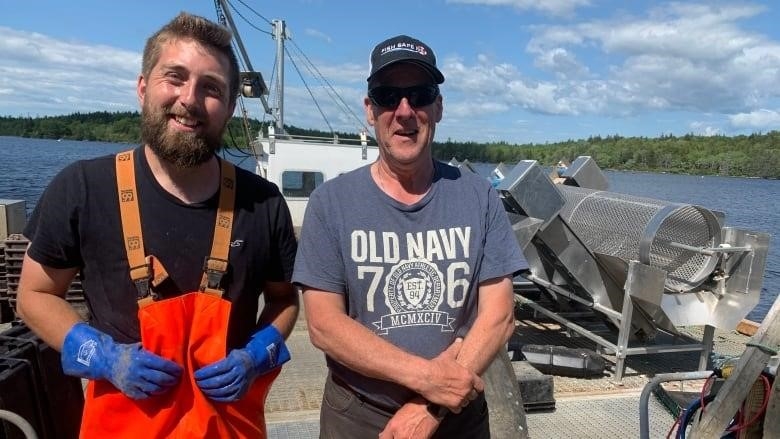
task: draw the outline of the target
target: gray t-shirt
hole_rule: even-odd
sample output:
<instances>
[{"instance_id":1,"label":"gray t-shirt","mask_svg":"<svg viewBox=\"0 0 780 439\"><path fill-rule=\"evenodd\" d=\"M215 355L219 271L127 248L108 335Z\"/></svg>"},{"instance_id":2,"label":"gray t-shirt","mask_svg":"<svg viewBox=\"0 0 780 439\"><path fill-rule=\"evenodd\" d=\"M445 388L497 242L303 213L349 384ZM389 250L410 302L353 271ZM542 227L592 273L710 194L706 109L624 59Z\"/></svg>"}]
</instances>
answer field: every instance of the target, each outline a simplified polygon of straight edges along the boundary
<instances>
[{"instance_id":1,"label":"gray t-shirt","mask_svg":"<svg viewBox=\"0 0 780 439\"><path fill-rule=\"evenodd\" d=\"M302 229L292 282L313 288L346 295L347 314L381 337L407 351L428 359L435 357L451 344L456 336L464 336L476 318L479 282L511 274L528 267L517 242L499 197L486 178L435 161L434 183L422 200L410 206L399 203L381 191L371 178L369 165L347 173L320 185L310 197ZM331 372L364 397L381 406L396 408L413 397L414 393L401 386L361 375L327 357Z\"/></svg>"}]
</instances>

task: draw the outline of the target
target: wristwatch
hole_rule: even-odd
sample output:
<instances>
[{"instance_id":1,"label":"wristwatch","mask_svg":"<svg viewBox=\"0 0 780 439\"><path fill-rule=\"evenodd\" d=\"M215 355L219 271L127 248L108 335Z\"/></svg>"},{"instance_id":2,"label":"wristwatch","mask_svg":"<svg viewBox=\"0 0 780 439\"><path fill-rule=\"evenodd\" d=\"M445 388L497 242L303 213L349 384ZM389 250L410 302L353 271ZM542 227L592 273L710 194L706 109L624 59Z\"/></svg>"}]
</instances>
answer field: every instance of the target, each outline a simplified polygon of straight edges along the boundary
<instances>
[{"instance_id":1,"label":"wristwatch","mask_svg":"<svg viewBox=\"0 0 780 439\"><path fill-rule=\"evenodd\" d=\"M444 418L449 411L446 408L434 403L429 402L426 404L426 408L429 413L433 417L440 422Z\"/></svg>"}]
</instances>

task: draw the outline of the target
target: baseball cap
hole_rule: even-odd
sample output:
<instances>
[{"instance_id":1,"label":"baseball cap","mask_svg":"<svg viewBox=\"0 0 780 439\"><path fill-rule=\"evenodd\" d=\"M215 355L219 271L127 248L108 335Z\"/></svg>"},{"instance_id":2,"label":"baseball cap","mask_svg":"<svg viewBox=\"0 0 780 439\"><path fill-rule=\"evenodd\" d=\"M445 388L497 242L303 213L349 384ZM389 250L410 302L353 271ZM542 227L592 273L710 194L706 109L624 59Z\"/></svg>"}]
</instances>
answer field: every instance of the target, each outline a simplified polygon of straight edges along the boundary
<instances>
[{"instance_id":1,"label":"baseball cap","mask_svg":"<svg viewBox=\"0 0 780 439\"><path fill-rule=\"evenodd\" d=\"M437 85L444 82L444 77L440 70L436 67L436 58L432 49L427 45L419 40L406 35L399 35L388 39L376 45L371 53L370 60L370 74L367 80L370 81L372 77L382 69L398 62L409 62L414 63L425 69L435 81Z\"/></svg>"}]
</instances>

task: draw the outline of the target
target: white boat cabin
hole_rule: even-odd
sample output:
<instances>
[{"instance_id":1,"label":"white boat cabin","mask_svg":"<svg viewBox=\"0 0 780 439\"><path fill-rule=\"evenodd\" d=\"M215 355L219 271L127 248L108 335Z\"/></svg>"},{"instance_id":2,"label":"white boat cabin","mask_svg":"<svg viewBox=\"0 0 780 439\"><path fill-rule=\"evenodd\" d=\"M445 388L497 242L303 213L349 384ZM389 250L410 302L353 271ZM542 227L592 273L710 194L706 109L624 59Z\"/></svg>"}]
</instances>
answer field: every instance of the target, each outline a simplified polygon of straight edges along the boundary
<instances>
[{"instance_id":1,"label":"white boat cabin","mask_svg":"<svg viewBox=\"0 0 780 439\"><path fill-rule=\"evenodd\" d=\"M341 174L371 163L378 158L378 146L368 144L365 134L361 134L361 140L340 139L335 138L328 142L321 138L302 136L278 135L274 134L274 126L269 126L269 136L258 138L252 145L257 162L255 172L278 186L285 198L290 209L294 226L298 228L302 225L304 213L311 193L320 184Z\"/></svg>"}]
</instances>

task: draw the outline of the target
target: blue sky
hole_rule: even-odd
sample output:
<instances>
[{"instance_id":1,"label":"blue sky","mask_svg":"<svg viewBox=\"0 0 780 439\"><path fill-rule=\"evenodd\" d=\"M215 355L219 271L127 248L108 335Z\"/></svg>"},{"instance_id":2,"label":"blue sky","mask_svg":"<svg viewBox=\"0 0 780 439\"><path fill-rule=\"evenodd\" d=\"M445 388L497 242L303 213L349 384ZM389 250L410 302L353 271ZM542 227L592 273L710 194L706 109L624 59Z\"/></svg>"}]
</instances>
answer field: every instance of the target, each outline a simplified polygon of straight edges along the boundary
<instances>
[{"instance_id":1,"label":"blue sky","mask_svg":"<svg viewBox=\"0 0 780 439\"><path fill-rule=\"evenodd\" d=\"M370 50L378 41L403 32L432 45L446 79L443 85L444 119L437 129L437 139L481 142L503 140L513 143L541 143L608 135L656 137L663 134L746 134L780 129L780 7L773 1L672 2L573 0L400 0L395 2L303 0L230 0L242 15L261 30L256 30L233 11L253 65L269 82L274 64L274 45L266 19L285 19L291 38L287 47L305 80L305 87L291 61L286 63L285 123L302 127L357 132L364 122L362 106ZM97 111L137 111L135 88L145 38L182 10L216 19L213 0L68 1L29 0L4 2L0 25L0 116L42 116ZM265 118L258 100L246 100L246 110L253 118ZM328 86L309 75L306 59L327 79ZM336 91L350 111L339 111L338 100L328 99L328 87Z\"/></svg>"}]
</instances>

